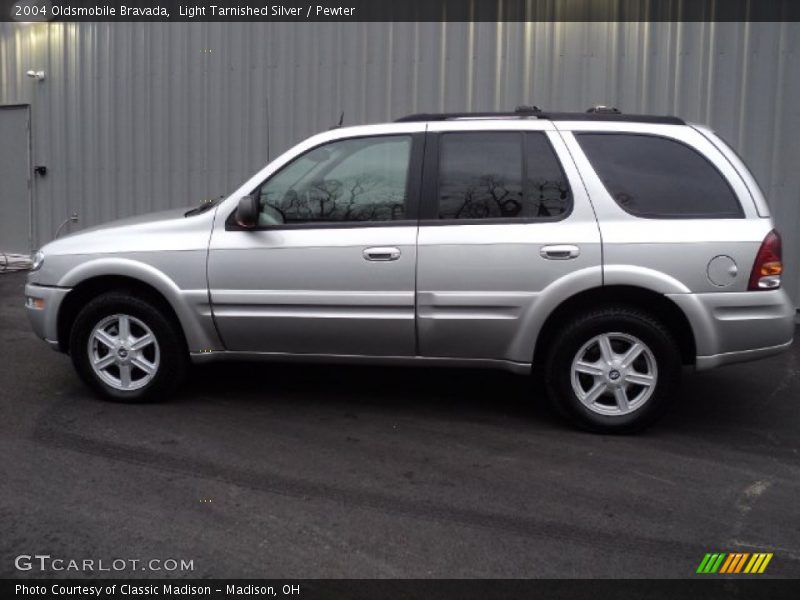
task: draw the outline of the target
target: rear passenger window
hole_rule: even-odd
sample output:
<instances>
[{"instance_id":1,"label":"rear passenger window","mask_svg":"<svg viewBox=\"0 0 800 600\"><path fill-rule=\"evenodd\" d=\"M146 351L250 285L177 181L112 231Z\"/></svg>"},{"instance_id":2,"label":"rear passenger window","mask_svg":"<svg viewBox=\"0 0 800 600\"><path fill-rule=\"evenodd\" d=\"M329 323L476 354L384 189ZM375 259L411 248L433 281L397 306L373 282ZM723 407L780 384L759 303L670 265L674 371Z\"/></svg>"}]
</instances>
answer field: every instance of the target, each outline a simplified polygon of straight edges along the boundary
<instances>
[{"instance_id":1,"label":"rear passenger window","mask_svg":"<svg viewBox=\"0 0 800 600\"><path fill-rule=\"evenodd\" d=\"M575 136L607 190L622 209L636 216L654 218L743 218L742 209L732 189L719 171L697 151L682 143L664 137L636 134L583 133Z\"/></svg>"},{"instance_id":2,"label":"rear passenger window","mask_svg":"<svg viewBox=\"0 0 800 600\"><path fill-rule=\"evenodd\" d=\"M441 136L439 159L438 219L454 220L471 219L540 219L557 218L567 213L572 205L568 183L557 158L545 134L541 133L502 132L448 133Z\"/></svg>"}]
</instances>

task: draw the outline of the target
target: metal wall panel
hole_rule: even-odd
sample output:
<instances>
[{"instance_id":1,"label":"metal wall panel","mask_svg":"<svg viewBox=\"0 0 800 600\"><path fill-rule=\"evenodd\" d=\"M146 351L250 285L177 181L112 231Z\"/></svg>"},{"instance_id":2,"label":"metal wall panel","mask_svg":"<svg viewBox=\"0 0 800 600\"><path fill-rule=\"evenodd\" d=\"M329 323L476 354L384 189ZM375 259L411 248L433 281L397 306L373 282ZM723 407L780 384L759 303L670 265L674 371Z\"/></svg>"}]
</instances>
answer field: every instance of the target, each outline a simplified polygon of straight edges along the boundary
<instances>
[{"instance_id":1,"label":"metal wall panel","mask_svg":"<svg viewBox=\"0 0 800 600\"><path fill-rule=\"evenodd\" d=\"M33 161L50 169L35 185L34 238L37 244L46 242L72 210L79 213L81 227L144 211L183 205L226 193L271 158L303 138L335 123L343 110L346 124L383 121L414 111L510 109L523 102L550 108L577 111L598 103L615 105L627 112L669 113L710 125L740 151L762 185L784 237L788 290L800 301L800 71L797 67L800 24L794 23L194 23L31 23L0 25L0 103L31 103L33 124ZM29 68L47 72L41 83L24 75Z\"/></svg>"}]
</instances>

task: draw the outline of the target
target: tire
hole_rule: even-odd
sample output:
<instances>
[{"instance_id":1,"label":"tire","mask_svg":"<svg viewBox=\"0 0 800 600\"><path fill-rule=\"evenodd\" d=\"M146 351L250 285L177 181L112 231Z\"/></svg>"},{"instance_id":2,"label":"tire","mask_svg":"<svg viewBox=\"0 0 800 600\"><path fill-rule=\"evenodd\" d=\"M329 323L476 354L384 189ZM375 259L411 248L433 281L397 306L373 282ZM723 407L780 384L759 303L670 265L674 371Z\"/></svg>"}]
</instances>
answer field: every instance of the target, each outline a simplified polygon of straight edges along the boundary
<instances>
[{"instance_id":1,"label":"tire","mask_svg":"<svg viewBox=\"0 0 800 600\"><path fill-rule=\"evenodd\" d=\"M681 361L679 348L673 337L662 323L647 313L634 308L611 306L578 316L568 323L552 345L545 364L545 381L548 398L557 411L581 428L599 433L629 433L641 430L656 420L668 406L680 381Z\"/></svg>"},{"instance_id":2,"label":"tire","mask_svg":"<svg viewBox=\"0 0 800 600\"><path fill-rule=\"evenodd\" d=\"M69 346L71 358L78 373L89 386L107 400L119 402L139 403L165 400L171 397L185 376L188 368L188 352L181 331L152 303L142 298L116 291L102 294L89 302L78 314L71 330ZM127 327L129 336L119 335L125 333Z\"/></svg>"}]
</instances>

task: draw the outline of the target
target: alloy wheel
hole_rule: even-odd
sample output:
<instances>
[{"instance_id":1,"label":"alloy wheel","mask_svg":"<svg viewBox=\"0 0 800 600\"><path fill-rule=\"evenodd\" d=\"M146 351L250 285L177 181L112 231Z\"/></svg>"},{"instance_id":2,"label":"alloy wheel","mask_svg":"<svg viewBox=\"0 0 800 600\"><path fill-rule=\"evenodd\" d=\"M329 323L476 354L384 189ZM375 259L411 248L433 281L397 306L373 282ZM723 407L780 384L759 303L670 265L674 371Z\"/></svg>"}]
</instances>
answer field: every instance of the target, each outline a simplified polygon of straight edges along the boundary
<instances>
[{"instance_id":1,"label":"alloy wheel","mask_svg":"<svg viewBox=\"0 0 800 600\"><path fill-rule=\"evenodd\" d=\"M658 379L658 372L655 358L649 347L639 338L626 333L615 332L601 334L592 338L581 347L576 354L571 365L571 381L573 390L582 404L591 411L602 415L619 416L629 414L641 408L653 396Z\"/></svg>"},{"instance_id":2,"label":"alloy wheel","mask_svg":"<svg viewBox=\"0 0 800 600\"><path fill-rule=\"evenodd\" d=\"M102 319L93 329L89 337L88 348L89 361L92 369L99 379L116 390L127 391L137 390L149 384L156 375L160 364L160 351L157 339L151 329L141 320L127 314L115 314Z\"/></svg>"}]
</instances>

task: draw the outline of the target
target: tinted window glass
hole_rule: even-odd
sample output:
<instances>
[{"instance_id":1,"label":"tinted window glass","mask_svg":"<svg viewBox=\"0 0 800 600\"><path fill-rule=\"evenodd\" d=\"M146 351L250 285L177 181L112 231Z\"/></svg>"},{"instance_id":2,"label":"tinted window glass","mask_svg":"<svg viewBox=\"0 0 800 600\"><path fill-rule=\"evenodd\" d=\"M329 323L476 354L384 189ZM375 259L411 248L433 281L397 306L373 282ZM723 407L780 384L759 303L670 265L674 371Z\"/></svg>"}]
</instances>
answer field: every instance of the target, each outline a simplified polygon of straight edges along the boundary
<instances>
[{"instance_id":1,"label":"tinted window glass","mask_svg":"<svg viewBox=\"0 0 800 600\"><path fill-rule=\"evenodd\" d=\"M718 170L698 152L682 143L662 137L628 134L578 134L577 139L609 193L624 210L638 216L667 218L740 217L744 215L732 190Z\"/></svg>"},{"instance_id":2,"label":"tinted window glass","mask_svg":"<svg viewBox=\"0 0 800 600\"><path fill-rule=\"evenodd\" d=\"M571 193L565 175L550 143L544 133L528 133L525 138L526 176L526 212L531 216L544 218L561 216L569 212L571 205Z\"/></svg>"},{"instance_id":3,"label":"tinted window glass","mask_svg":"<svg viewBox=\"0 0 800 600\"><path fill-rule=\"evenodd\" d=\"M538 133L524 135L518 132L477 132L473 133L448 133L441 136L439 163L439 219L541 218L556 217L569 210L569 188L559 163L545 135Z\"/></svg>"},{"instance_id":4,"label":"tinted window glass","mask_svg":"<svg viewBox=\"0 0 800 600\"><path fill-rule=\"evenodd\" d=\"M314 149L291 162L261 186L259 193L261 212L259 221L262 226L285 223L328 222L390 221L406 218L406 188L411 147L411 136L385 136L337 141Z\"/></svg>"},{"instance_id":5,"label":"tinted window glass","mask_svg":"<svg viewBox=\"0 0 800 600\"><path fill-rule=\"evenodd\" d=\"M439 162L439 219L466 219L497 218L519 216L523 209L522 196L522 160L521 135L517 133L456 133L442 135Z\"/></svg>"}]
</instances>

